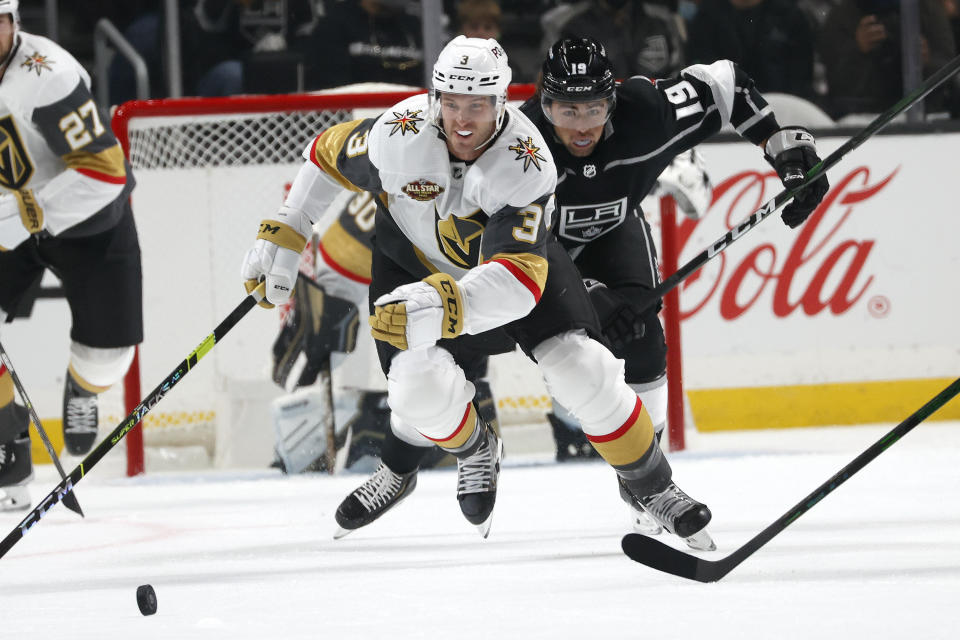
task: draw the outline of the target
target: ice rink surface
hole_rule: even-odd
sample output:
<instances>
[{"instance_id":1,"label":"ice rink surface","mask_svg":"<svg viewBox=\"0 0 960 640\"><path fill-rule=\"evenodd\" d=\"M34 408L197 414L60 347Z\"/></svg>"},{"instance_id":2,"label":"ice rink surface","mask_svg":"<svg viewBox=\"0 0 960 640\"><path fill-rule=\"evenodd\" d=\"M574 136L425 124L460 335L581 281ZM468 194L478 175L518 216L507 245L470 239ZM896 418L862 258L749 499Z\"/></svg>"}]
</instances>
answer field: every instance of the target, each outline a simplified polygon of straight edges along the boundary
<instances>
[{"instance_id":1,"label":"ice rink surface","mask_svg":"<svg viewBox=\"0 0 960 640\"><path fill-rule=\"evenodd\" d=\"M531 455L510 455L511 432L491 536L484 541L458 512L453 469L422 472L414 495L375 524L334 542L333 512L342 497L365 478L365 474L283 476L274 471L162 473L127 480L108 473L122 453L114 451L76 487L86 520L58 505L0 561L0 638L212 639L523 638L847 639L958 638L960 629L960 422L920 425L718 583L704 585L661 574L625 558L618 545L629 524L611 470L600 461L555 465ZM719 549L707 557L723 557L767 526L885 433L886 426L689 435L689 450L670 455L678 484L713 509L711 530ZM135 602L136 587L151 583L158 594L158 614L142 617ZM50 492L56 481L52 467L41 467L32 486L35 500ZM24 515L1 514L4 536Z\"/></svg>"}]
</instances>

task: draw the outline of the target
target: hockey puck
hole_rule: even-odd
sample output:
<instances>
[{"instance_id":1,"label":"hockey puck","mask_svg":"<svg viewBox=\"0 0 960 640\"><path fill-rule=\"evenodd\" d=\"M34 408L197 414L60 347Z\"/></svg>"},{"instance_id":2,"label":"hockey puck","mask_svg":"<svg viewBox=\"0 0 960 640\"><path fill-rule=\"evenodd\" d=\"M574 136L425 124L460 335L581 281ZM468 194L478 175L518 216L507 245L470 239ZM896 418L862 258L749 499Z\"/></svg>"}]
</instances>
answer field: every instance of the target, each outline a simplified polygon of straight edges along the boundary
<instances>
[{"instance_id":1,"label":"hockey puck","mask_svg":"<svg viewBox=\"0 0 960 640\"><path fill-rule=\"evenodd\" d=\"M145 616L154 615L157 611L157 599L155 591L151 585L147 584L138 587L136 593L136 600L141 613Z\"/></svg>"}]
</instances>

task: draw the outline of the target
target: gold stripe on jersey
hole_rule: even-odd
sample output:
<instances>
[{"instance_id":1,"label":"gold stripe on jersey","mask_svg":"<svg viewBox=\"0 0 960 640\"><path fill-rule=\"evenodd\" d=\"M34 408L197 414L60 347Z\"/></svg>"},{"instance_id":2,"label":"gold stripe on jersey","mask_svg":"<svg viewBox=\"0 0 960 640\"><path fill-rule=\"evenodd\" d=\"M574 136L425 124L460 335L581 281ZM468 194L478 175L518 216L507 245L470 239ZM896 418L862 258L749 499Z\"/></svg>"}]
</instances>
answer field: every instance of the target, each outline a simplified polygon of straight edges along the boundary
<instances>
[{"instance_id":1,"label":"gold stripe on jersey","mask_svg":"<svg viewBox=\"0 0 960 640\"><path fill-rule=\"evenodd\" d=\"M455 279L447 273L436 273L422 280L436 289L441 299L441 304L443 311L443 318L441 328L441 337L451 339L456 337L462 333L464 326L464 313L465 309L460 288Z\"/></svg>"},{"instance_id":2,"label":"gold stripe on jersey","mask_svg":"<svg viewBox=\"0 0 960 640\"><path fill-rule=\"evenodd\" d=\"M627 421L616 430L610 434L599 436L586 434L586 437L602 457L611 465L621 467L636 463L647 453L654 441L654 428L649 414L638 397L633 411Z\"/></svg>"},{"instance_id":3,"label":"gold stripe on jersey","mask_svg":"<svg viewBox=\"0 0 960 640\"><path fill-rule=\"evenodd\" d=\"M267 219L261 222L260 229L256 239L265 239L284 248L301 253L306 245L307 239L293 228L281 222Z\"/></svg>"},{"instance_id":4,"label":"gold stripe on jersey","mask_svg":"<svg viewBox=\"0 0 960 640\"><path fill-rule=\"evenodd\" d=\"M328 256L340 267L359 277L364 278L369 282L371 278L371 269L372 255L371 250L346 230L337 219L324 233L320 242L324 254Z\"/></svg>"},{"instance_id":5,"label":"gold stripe on jersey","mask_svg":"<svg viewBox=\"0 0 960 640\"><path fill-rule=\"evenodd\" d=\"M432 274L438 273L440 271L419 248L414 245L411 245L417 258L426 269Z\"/></svg>"},{"instance_id":6,"label":"gold stripe on jersey","mask_svg":"<svg viewBox=\"0 0 960 640\"><path fill-rule=\"evenodd\" d=\"M94 153L80 151L68 153L62 157L68 169L92 171L113 178L125 178L126 174L123 151L118 143L110 148Z\"/></svg>"},{"instance_id":7,"label":"gold stripe on jersey","mask_svg":"<svg viewBox=\"0 0 960 640\"><path fill-rule=\"evenodd\" d=\"M538 300L544 289L547 280L548 268L548 262L546 258L538 255L527 253L497 253L484 262L508 262L525 276L529 281L523 282L531 291ZM537 291L532 290L534 286Z\"/></svg>"},{"instance_id":8,"label":"gold stripe on jersey","mask_svg":"<svg viewBox=\"0 0 960 640\"><path fill-rule=\"evenodd\" d=\"M313 162L342 186L352 191L361 191L341 173L337 166L337 158L342 149L348 157L360 154L359 149L366 150L365 134L361 137L365 138L359 146L351 134L364 120L356 120L335 125L322 132L315 140L311 152Z\"/></svg>"}]
</instances>

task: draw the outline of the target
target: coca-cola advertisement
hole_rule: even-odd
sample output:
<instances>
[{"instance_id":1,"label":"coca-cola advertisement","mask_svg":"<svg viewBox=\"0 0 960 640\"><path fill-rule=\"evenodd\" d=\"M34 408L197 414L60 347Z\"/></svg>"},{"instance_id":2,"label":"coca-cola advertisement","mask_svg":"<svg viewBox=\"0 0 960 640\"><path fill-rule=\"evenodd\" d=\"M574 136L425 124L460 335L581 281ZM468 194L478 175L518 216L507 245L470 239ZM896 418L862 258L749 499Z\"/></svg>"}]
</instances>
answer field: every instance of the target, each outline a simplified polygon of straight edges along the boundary
<instances>
[{"instance_id":1,"label":"coca-cola advertisement","mask_svg":"<svg viewBox=\"0 0 960 640\"><path fill-rule=\"evenodd\" d=\"M960 217L951 186L956 180L951 150L960 146L959 134L877 136L846 156L829 172L830 190L819 207L801 227L792 230L782 223L778 212L745 233L681 285L680 303L685 384L688 389L768 386L927 378L954 376L960 369L960 341L955 333L960 306L954 291L960 256L955 240L960 236ZM784 188L758 148L745 141L701 145L714 190L710 210L699 220L677 217L680 266L706 249ZM823 137L817 143L824 158L846 139Z\"/></svg>"}]
</instances>

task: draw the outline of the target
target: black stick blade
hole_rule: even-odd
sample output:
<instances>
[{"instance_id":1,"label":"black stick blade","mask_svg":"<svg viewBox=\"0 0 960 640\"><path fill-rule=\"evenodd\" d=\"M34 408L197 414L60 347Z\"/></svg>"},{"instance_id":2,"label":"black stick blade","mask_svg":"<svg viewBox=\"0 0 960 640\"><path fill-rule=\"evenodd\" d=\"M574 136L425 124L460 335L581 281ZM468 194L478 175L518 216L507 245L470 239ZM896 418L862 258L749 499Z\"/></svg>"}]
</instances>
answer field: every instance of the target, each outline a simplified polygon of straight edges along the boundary
<instances>
[{"instance_id":1,"label":"black stick blade","mask_svg":"<svg viewBox=\"0 0 960 640\"><path fill-rule=\"evenodd\" d=\"M85 516L79 504L77 499L71 490L64 498L62 502L64 506L78 514L82 517L86 517Z\"/></svg>"},{"instance_id":2,"label":"black stick blade","mask_svg":"<svg viewBox=\"0 0 960 640\"><path fill-rule=\"evenodd\" d=\"M621 545L624 553L631 559L654 569L680 577L701 582L715 582L724 576L728 571L722 570L720 563L708 560L701 559L669 546L644 535L631 533L626 535L622 538Z\"/></svg>"}]
</instances>

